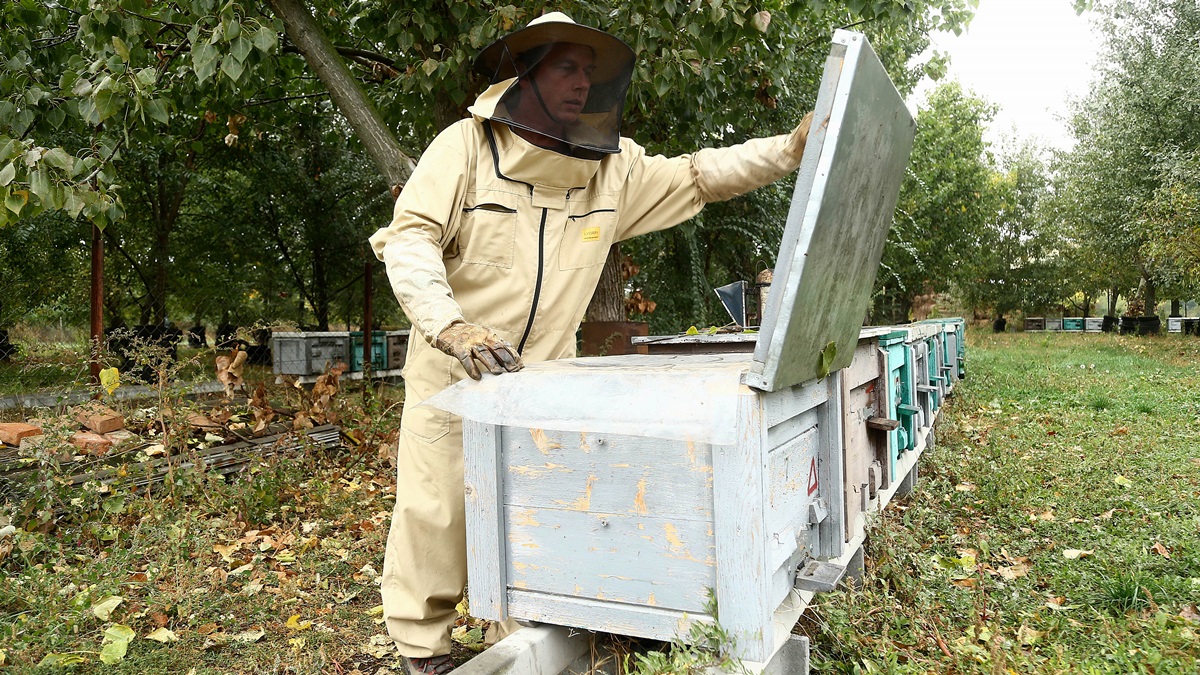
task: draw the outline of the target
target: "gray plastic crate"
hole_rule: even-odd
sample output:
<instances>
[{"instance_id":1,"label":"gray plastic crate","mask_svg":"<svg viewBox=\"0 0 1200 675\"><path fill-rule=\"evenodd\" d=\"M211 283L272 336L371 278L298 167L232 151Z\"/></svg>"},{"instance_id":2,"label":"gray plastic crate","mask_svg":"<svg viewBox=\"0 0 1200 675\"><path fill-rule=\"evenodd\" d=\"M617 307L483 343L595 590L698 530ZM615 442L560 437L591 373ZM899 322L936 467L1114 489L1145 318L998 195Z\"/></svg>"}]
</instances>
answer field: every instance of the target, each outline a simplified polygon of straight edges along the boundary
<instances>
[{"instance_id":1,"label":"gray plastic crate","mask_svg":"<svg viewBox=\"0 0 1200 675\"><path fill-rule=\"evenodd\" d=\"M348 361L349 332L275 332L271 339L275 374L290 375L318 375L334 364Z\"/></svg>"},{"instance_id":2,"label":"gray plastic crate","mask_svg":"<svg viewBox=\"0 0 1200 675\"><path fill-rule=\"evenodd\" d=\"M388 367L391 370L398 370L403 368L406 361L406 356L410 334L410 330L406 330L388 331L385 336Z\"/></svg>"}]
</instances>

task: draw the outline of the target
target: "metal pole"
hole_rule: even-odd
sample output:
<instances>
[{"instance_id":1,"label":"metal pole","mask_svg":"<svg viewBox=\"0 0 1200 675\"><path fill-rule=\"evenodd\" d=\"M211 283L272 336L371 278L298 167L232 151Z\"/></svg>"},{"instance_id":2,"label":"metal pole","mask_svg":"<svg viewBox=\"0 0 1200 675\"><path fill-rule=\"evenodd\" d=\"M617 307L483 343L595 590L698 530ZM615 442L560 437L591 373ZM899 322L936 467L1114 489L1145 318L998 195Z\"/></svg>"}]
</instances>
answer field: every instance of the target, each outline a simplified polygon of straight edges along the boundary
<instances>
[{"instance_id":1,"label":"metal pole","mask_svg":"<svg viewBox=\"0 0 1200 675\"><path fill-rule=\"evenodd\" d=\"M372 324L373 320L373 304L372 299L373 293L372 284L374 256L369 250L366 255L364 276L363 347L363 366L364 386L369 382L371 374L371 358L373 338Z\"/></svg>"},{"instance_id":2,"label":"metal pole","mask_svg":"<svg viewBox=\"0 0 1200 675\"><path fill-rule=\"evenodd\" d=\"M90 374L92 383L98 386L101 367L100 357L103 340L103 269L104 249L101 229L93 223L92 230L91 256L90 339Z\"/></svg>"}]
</instances>

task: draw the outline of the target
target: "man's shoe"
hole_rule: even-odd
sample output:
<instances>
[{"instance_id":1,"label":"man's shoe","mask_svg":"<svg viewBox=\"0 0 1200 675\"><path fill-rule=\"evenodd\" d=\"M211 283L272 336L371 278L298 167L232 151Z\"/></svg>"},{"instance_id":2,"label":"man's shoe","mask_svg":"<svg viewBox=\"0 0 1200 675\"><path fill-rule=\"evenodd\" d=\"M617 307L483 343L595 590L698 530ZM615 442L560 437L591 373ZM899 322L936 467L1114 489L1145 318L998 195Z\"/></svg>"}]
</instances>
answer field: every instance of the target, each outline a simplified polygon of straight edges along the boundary
<instances>
[{"instance_id":1,"label":"man's shoe","mask_svg":"<svg viewBox=\"0 0 1200 675\"><path fill-rule=\"evenodd\" d=\"M455 665L452 659L449 655L442 655L426 658L405 658L404 662L407 675L446 675L450 673L455 669Z\"/></svg>"}]
</instances>

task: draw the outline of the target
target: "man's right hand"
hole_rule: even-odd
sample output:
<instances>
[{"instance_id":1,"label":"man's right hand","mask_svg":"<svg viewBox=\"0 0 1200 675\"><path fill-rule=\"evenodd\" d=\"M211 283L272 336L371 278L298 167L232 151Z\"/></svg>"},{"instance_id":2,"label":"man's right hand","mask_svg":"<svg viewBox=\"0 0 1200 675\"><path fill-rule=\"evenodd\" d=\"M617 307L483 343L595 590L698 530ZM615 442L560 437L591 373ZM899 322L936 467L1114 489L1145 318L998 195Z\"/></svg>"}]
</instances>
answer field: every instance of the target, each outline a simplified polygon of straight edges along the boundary
<instances>
[{"instance_id":1,"label":"man's right hand","mask_svg":"<svg viewBox=\"0 0 1200 675\"><path fill-rule=\"evenodd\" d=\"M463 365L468 375L475 380L481 379L481 372L476 361L482 364L490 373L498 375L506 372L516 372L524 367L520 356L512 345L485 327L464 322L455 322L443 330L434 341L434 346L443 352L458 359Z\"/></svg>"}]
</instances>

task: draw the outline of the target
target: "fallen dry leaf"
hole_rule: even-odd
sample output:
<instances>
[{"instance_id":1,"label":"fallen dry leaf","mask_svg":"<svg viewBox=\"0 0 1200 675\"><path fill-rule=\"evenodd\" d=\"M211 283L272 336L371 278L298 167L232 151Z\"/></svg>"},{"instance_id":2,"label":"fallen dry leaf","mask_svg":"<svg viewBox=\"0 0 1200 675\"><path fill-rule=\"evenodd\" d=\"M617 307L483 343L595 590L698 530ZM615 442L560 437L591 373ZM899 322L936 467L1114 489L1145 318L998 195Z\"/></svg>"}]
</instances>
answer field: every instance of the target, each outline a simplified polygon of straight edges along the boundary
<instances>
[{"instance_id":1,"label":"fallen dry leaf","mask_svg":"<svg viewBox=\"0 0 1200 675\"><path fill-rule=\"evenodd\" d=\"M1158 554L1167 559L1170 559L1171 557L1168 549L1159 542L1156 542L1151 548L1152 551Z\"/></svg>"},{"instance_id":2,"label":"fallen dry leaf","mask_svg":"<svg viewBox=\"0 0 1200 675\"><path fill-rule=\"evenodd\" d=\"M1066 549L1062 552L1065 559L1072 560L1079 559L1093 555L1094 550Z\"/></svg>"},{"instance_id":3,"label":"fallen dry leaf","mask_svg":"<svg viewBox=\"0 0 1200 675\"><path fill-rule=\"evenodd\" d=\"M254 433L258 434L262 433L275 418L276 414L268 400L264 384L260 383L254 391L252 396L249 401L249 404L252 409L256 424L253 429Z\"/></svg>"},{"instance_id":4,"label":"fallen dry leaf","mask_svg":"<svg viewBox=\"0 0 1200 675\"><path fill-rule=\"evenodd\" d=\"M215 544L213 547L213 551L221 555L224 562L228 563L233 560L233 553L237 552L240 548L240 544L234 543L235 544L227 545Z\"/></svg>"},{"instance_id":5,"label":"fallen dry leaf","mask_svg":"<svg viewBox=\"0 0 1200 675\"><path fill-rule=\"evenodd\" d=\"M300 621L300 615L291 615L285 624L290 630L300 631L308 629L312 627L313 623L312 621Z\"/></svg>"},{"instance_id":6,"label":"fallen dry leaf","mask_svg":"<svg viewBox=\"0 0 1200 675\"><path fill-rule=\"evenodd\" d=\"M960 579L952 579L950 583L962 588L977 588L977 580L974 578L962 578Z\"/></svg>"},{"instance_id":7,"label":"fallen dry leaf","mask_svg":"<svg viewBox=\"0 0 1200 675\"><path fill-rule=\"evenodd\" d=\"M230 355L220 355L215 358L216 378L224 386L226 398L230 398L234 396L236 389L243 385L243 369L249 353L236 348Z\"/></svg>"},{"instance_id":8,"label":"fallen dry leaf","mask_svg":"<svg viewBox=\"0 0 1200 675\"><path fill-rule=\"evenodd\" d=\"M1024 625L1021 625L1017 632L1017 639L1020 644L1026 646L1034 644L1042 637L1045 635L1045 632L1035 630Z\"/></svg>"},{"instance_id":9,"label":"fallen dry leaf","mask_svg":"<svg viewBox=\"0 0 1200 675\"><path fill-rule=\"evenodd\" d=\"M1113 482L1116 484L1123 487L1131 487L1133 484L1131 480L1119 474L1113 477Z\"/></svg>"},{"instance_id":10,"label":"fallen dry leaf","mask_svg":"<svg viewBox=\"0 0 1200 675\"><path fill-rule=\"evenodd\" d=\"M260 627L256 627L249 630L233 635L233 639L238 642L247 643L252 643L256 642L265 636L265 631Z\"/></svg>"},{"instance_id":11,"label":"fallen dry leaf","mask_svg":"<svg viewBox=\"0 0 1200 675\"><path fill-rule=\"evenodd\" d=\"M209 635L214 633L219 630L219 626L214 623L208 623L202 625L196 629L196 632L201 635Z\"/></svg>"},{"instance_id":12,"label":"fallen dry leaf","mask_svg":"<svg viewBox=\"0 0 1200 675\"><path fill-rule=\"evenodd\" d=\"M1029 566L1024 564L1018 564L1007 567L1002 567L997 569L997 573L1003 578L1010 581L1014 580L1017 578L1027 576L1029 570Z\"/></svg>"},{"instance_id":13,"label":"fallen dry leaf","mask_svg":"<svg viewBox=\"0 0 1200 675\"><path fill-rule=\"evenodd\" d=\"M976 485L969 483L962 483L955 486L955 490L962 492L970 492L976 490Z\"/></svg>"},{"instance_id":14,"label":"fallen dry leaf","mask_svg":"<svg viewBox=\"0 0 1200 675\"><path fill-rule=\"evenodd\" d=\"M1200 624L1200 610L1198 610L1196 604L1190 604L1183 607L1180 612L1181 617L1192 623Z\"/></svg>"},{"instance_id":15,"label":"fallen dry leaf","mask_svg":"<svg viewBox=\"0 0 1200 675\"><path fill-rule=\"evenodd\" d=\"M147 639L166 644L167 643L178 641L177 635L172 631L164 627L160 627L144 637Z\"/></svg>"},{"instance_id":16,"label":"fallen dry leaf","mask_svg":"<svg viewBox=\"0 0 1200 675\"><path fill-rule=\"evenodd\" d=\"M1114 436L1120 435L1124 435L1128 434L1129 430L1126 426L1120 426L1113 430L1114 431L1110 434Z\"/></svg>"},{"instance_id":17,"label":"fallen dry leaf","mask_svg":"<svg viewBox=\"0 0 1200 675\"><path fill-rule=\"evenodd\" d=\"M120 596L110 596L94 604L91 608L92 613L98 618L104 621L109 621L111 614L125 599Z\"/></svg>"}]
</instances>

